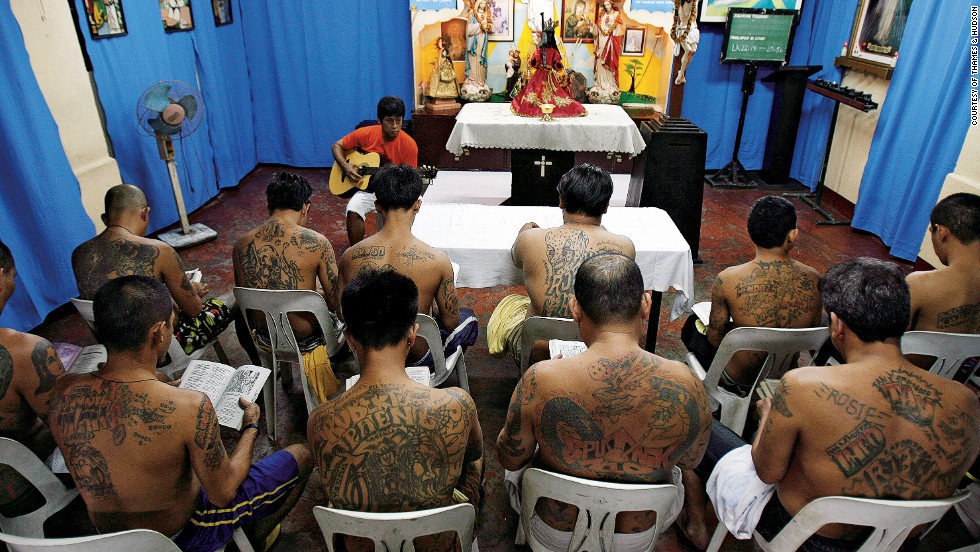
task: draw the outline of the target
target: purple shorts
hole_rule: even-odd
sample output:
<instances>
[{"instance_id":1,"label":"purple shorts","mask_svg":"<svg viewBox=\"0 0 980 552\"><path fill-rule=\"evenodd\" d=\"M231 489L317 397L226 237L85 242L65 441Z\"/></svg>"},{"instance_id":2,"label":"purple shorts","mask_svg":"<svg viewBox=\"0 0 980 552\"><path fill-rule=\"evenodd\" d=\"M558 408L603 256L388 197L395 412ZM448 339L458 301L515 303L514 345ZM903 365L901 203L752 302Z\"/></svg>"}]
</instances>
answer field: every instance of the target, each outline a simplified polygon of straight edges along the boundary
<instances>
[{"instance_id":1,"label":"purple shorts","mask_svg":"<svg viewBox=\"0 0 980 552\"><path fill-rule=\"evenodd\" d=\"M194 512L182 530L173 540L182 551L214 552L227 544L238 527L251 524L278 511L282 507L286 496L296 485L299 479L298 464L289 452L281 450L253 464L232 501L222 509L210 503L203 488Z\"/></svg>"}]
</instances>

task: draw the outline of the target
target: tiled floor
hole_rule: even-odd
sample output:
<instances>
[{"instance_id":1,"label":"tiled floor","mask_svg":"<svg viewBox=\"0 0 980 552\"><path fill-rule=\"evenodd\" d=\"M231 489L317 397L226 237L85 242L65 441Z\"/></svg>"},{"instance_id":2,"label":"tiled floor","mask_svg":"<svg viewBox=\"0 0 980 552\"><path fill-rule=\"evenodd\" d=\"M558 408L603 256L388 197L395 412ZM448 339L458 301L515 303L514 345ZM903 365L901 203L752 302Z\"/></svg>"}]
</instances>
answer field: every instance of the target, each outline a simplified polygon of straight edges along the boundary
<instances>
[{"instance_id":1,"label":"tiled floor","mask_svg":"<svg viewBox=\"0 0 980 552\"><path fill-rule=\"evenodd\" d=\"M479 515L478 538L481 551L512 551L517 520L511 509L502 485L502 470L495 456L495 439L501 428L511 392L517 382L518 370L509 359L499 360L488 357L485 336L481 335L479 343L467 352L467 364L472 394L477 404L485 442L487 466L487 500ZM267 216L264 193L267 182L278 167L260 166L244 179L239 188L225 190L191 216L191 222L203 222L219 232L218 240L180 252L186 268L200 267L213 294L230 299L233 283L231 252L236 239ZM753 250L745 230L745 217L753 201L766 192L705 188L701 250L704 263L695 266L697 300L706 300L710 278L724 267L752 258ZM861 255L888 258L887 251L877 238L844 227L816 226L819 216L797 200L800 236L792 256L822 272L840 260ZM344 214L345 201L327 192L327 169L300 169L317 191L310 213L309 226L329 237L338 256L347 248ZM310 511L313 505L324 503L324 494L315 474L298 506L283 525L283 535L272 550L324 549L323 541ZM281 446L305 441L306 410L298 382L292 389L280 390L278 415ZM95 340L70 305L54 312L36 332L53 340L89 344ZM495 303L518 288L500 286L489 289L460 289L462 305L475 309L483 333ZM678 336L683 320L668 321L669 304L662 306L658 354L682 361L684 352ZM487 175L458 173L451 185L460 187L460 195L482 196L484 191L465 188L478 185ZM248 362L231 330L220 338L234 365ZM657 550L685 550L671 529L658 541ZM264 438L256 454L262 457L272 449ZM374 230L373 219L368 221L368 233ZM233 435L229 432L227 445L233 445ZM744 545L728 545L728 549L741 549Z\"/></svg>"}]
</instances>

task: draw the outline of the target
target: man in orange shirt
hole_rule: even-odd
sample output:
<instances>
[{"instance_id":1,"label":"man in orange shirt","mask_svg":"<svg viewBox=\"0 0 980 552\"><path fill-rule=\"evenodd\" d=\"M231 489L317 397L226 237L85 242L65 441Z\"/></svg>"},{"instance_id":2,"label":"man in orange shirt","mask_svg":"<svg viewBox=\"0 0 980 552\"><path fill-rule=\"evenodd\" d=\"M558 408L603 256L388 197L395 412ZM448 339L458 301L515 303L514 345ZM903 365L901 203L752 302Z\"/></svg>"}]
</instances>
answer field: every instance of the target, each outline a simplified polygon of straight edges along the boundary
<instances>
[{"instance_id":1,"label":"man in orange shirt","mask_svg":"<svg viewBox=\"0 0 980 552\"><path fill-rule=\"evenodd\" d=\"M418 168L418 148L413 138L405 133L401 132L405 111L405 104L400 98L393 96L385 96L377 104L377 119L379 124L356 129L332 145L332 152L335 160L347 178L355 182L359 181L361 177L356 166L347 162L346 157L356 149L366 153L380 153L382 164L406 164ZM365 229L364 224L367 214L375 210L375 195L370 191L356 191L347 205L347 231L350 244L354 245L364 238Z\"/></svg>"}]
</instances>

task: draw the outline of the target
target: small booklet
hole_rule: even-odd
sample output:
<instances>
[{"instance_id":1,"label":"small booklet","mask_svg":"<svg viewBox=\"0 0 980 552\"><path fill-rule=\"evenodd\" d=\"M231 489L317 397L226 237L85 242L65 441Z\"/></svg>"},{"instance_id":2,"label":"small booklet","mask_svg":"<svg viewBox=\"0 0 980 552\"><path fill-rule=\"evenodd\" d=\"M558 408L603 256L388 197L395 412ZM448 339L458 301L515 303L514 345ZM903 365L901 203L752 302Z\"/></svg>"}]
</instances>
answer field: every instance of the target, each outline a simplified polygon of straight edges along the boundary
<instances>
[{"instance_id":1,"label":"small booklet","mask_svg":"<svg viewBox=\"0 0 980 552\"><path fill-rule=\"evenodd\" d=\"M255 402L267 379L272 374L269 369L253 365L244 365L236 369L226 364L200 360L195 360L190 362L181 379L180 388L197 390L206 394L217 412L219 424L236 429L241 429L244 411L239 405L238 398L242 397L251 402Z\"/></svg>"},{"instance_id":2,"label":"small booklet","mask_svg":"<svg viewBox=\"0 0 980 552\"><path fill-rule=\"evenodd\" d=\"M697 303L692 307L692 311L705 326L709 325L710 314L711 308L711 302L710 301L706 302L701 302Z\"/></svg>"},{"instance_id":3,"label":"small booklet","mask_svg":"<svg viewBox=\"0 0 980 552\"><path fill-rule=\"evenodd\" d=\"M760 398L772 398L778 385L779 385L780 379L765 379L759 383L756 389L756 392Z\"/></svg>"},{"instance_id":4,"label":"small booklet","mask_svg":"<svg viewBox=\"0 0 980 552\"><path fill-rule=\"evenodd\" d=\"M418 383L425 386L430 386L430 374L428 366L417 366L415 367L406 367L405 370L409 378ZM346 380L345 385L345 390L350 389L359 379L359 375L354 375Z\"/></svg>"},{"instance_id":5,"label":"small booklet","mask_svg":"<svg viewBox=\"0 0 980 552\"><path fill-rule=\"evenodd\" d=\"M66 372L69 373L85 373L92 372L98 369L99 365L107 360L107 351L103 345L94 345L83 347L74 344L66 343L53 343L56 352L61 360Z\"/></svg>"},{"instance_id":6,"label":"small booklet","mask_svg":"<svg viewBox=\"0 0 980 552\"><path fill-rule=\"evenodd\" d=\"M549 348L550 358L554 359L560 356L562 358L567 358L575 356L584 352L587 350L585 343L580 341L568 341L555 339L551 339L549 342Z\"/></svg>"},{"instance_id":7,"label":"small booklet","mask_svg":"<svg viewBox=\"0 0 980 552\"><path fill-rule=\"evenodd\" d=\"M185 271L185 275L191 283L198 283L202 281L203 273L198 269L189 270Z\"/></svg>"}]
</instances>

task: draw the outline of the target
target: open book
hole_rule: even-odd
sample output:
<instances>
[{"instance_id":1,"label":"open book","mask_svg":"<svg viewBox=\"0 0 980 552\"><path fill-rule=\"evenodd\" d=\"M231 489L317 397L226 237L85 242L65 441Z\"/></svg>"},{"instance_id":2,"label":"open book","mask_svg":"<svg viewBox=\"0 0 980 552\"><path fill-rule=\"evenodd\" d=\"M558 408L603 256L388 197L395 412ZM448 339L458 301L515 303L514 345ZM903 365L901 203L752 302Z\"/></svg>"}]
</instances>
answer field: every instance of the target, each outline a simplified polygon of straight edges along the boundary
<instances>
[{"instance_id":1,"label":"open book","mask_svg":"<svg viewBox=\"0 0 980 552\"><path fill-rule=\"evenodd\" d=\"M549 347L550 358L567 358L578 355L587 350L585 343L581 341L571 341L552 339L548 341Z\"/></svg>"},{"instance_id":2,"label":"open book","mask_svg":"<svg viewBox=\"0 0 980 552\"><path fill-rule=\"evenodd\" d=\"M414 367L406 367L405 370L410 379L422 385L430 386L430 374L428 366L416 366ZM350 389L359 379L359 375L354 375L346 380L345 385L345 390Z\"/></svg>"},{"instance_id":3,"label":"open book","mask_svg":"<svg viewBox=\"0 0 980 552\"><path fill-rule=\"evenodd\" d=\"M66 343L52 343L53 346L61 361L67 373L85 373L92 372L98 369L99 365L107 360L107 351L103 345L94 345L83 347L74 344Z\"/></svg>"},{"instance_id":4,"label":"open book","mask_svg":"<svg viewBox=\"0 0 980 552\"><path fill-rule=\"evenodd\" d=\"M779 385L780 379L765 379L759 383L756 389L756 392L760 398L772 398L778 385Z\"/></svg>"},{"instance_id":5,"label":"open book","mask_svg":"<svg viewBox=\"0 0 980 552\"><path fill-rule=\"evenodd\" d=\"M190 362L181 379L180 388L191 389L203 392L208 396L217 413L219 423L224 426L236 429L241 429L244 411L239 405L238 398L242 397L251 402L255 402L265 382L272 372L268 369L253 365L244 365L237 369L224 364L200 360L195 360Z\"/></svg>"},{"instance_id":6,"label":"open book","mask_svg":"<svg viewBox=\"0 0 980 552\"><path fill-rule=\"evenodd\" d=\"M191 283L198 283L202 281L203 274L200 269L193 269L185 271L186 276Z\"/></svg>"}]
</instances>

